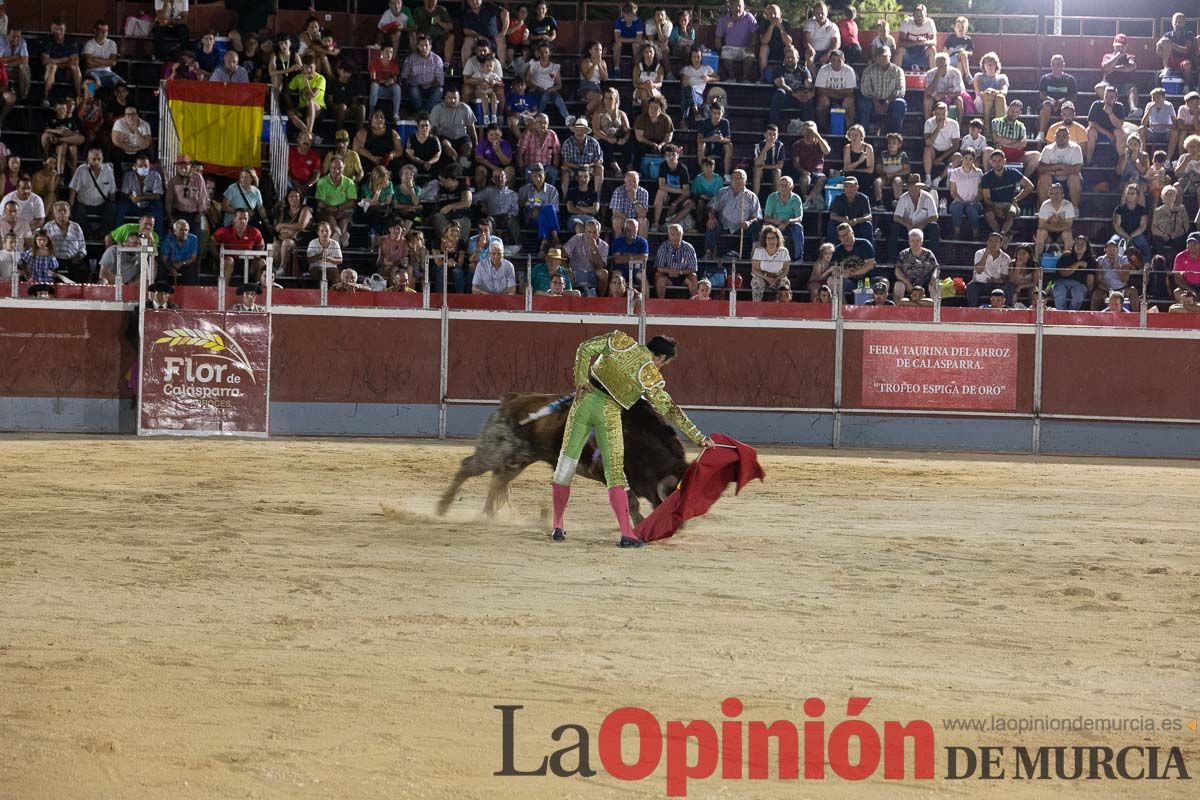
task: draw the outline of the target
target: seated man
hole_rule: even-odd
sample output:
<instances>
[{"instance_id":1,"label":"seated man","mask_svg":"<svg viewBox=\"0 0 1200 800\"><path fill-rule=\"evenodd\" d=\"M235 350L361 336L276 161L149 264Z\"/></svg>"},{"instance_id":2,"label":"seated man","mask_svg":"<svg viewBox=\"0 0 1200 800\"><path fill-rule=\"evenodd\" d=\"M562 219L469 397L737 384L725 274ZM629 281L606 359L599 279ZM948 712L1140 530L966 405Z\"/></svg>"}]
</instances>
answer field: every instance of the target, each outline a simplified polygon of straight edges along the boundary
<instances>
[{"instance_id":1,"label":"seated man","mask_svg":"<svg viewBox=\"0 0 1200 800\"><path fill-rule=\"evenodd\" d=\"M803 259L805 238L803 226L804 207L800 197L792 191L793 181L789 176L784 175L779 178L778 190L769 195L764 208L764 223L776 226L786 237L790 237L789 251L795 264ZM871 212L868 205L868 219Z\"/></svg>"},{"instance_id":2,"label":"seated man","mask_svg":"<svg viewBox=\"0 0 1200 800\"><path fill-rule=\"evenodd\" d=\"M670 118L663 110L663 100L656 96L646 100L645 109L636 119L633 126L635 140L633 150L635 157L634 166L642 169L642 158L646 156L661 156L664 148L673 142L674 125Z\"/></svg>"},{"instance_id":3,"label":"seated man","mask_svg":"<svg viewBox=\"0 0 1200 800\"><path fill-rule=\"evenodd\" d=\"M745 239L753 241L756 236L757 227L761 224L762 212L758 197L747 188L745 171L739 169L732 172L730 185L721 189L710 205L705 235L706 259L715 259L721 233L740 234L743 250ZM741 258L743 254L739 251L729 251L737 258Z\"/></svg>"},{"instance_id":4,"label":"seated man","mask_svg":"<svg viewBox=\"0 0 1200 800\"><path fill-rule=\"evenodd\" d=\"M631 170L625 173L623 184L615 189L611 197L609 207L612 212L612 228L614 235L624 231L626 219L634 218L643 229L649 230L647 218L650 203L648 191L640 185L640 173Z\"/></svg>"},{"instance_id":5,"label":"seated man","mask_svg":"<svg viewBox=\"0 0 1200 800\"><path fill-rule=\"evenodd\" d=\"M993 119L991 123L993 142L1004 154L1007 162L1022 165L1025 177L1032 176L1040 159L1040 153L1036 151L1027 151L1026 147L1028 139L1026 129L1019 117L1023 109L1023 105L1020 100L1013 100L1008 103L1006 116Z\"/></svg>"},{"instance_id":6,"label":"seated man","mask_svg":"<svg viewBox=\"0 0 1200 800\"><path fill-rule=\"evenodd\" d=\"M1069 129L1065 126L1061 126L1056 129L1052 142L1043 148L1038 167L1038 199L1043 202L1048 199L1051 183L1066 183L1072 203L1078 208L1080 199L1082 184L1081 178L1083 163L1083 152L1081 147L1070 140Z\"/></svg>"},{"instance_id":7,"label":"seated man","mask_svg":"<svg viewBox=\"0 0 1200 800\"><path fill-rule=\"evenodd\" d=\"M952 156L958 152L961 134L958 122L948 117L948 109L944 102L938 101L934 107L934 115L924 123L924 145L923 160L926 176L931 186L936 186L941 173L945 170ZM938 167L939 176L935 177L934 166Z\"/></svg>"},{"instance_id":8,"label":"seated man","mask_svg":"<svg viewBox=\"0 0 1200 800\"><path fill-rule=\"evenodd\" d=\"M1015 286L1010 276L1011 257L1003 250L1003 235L994 231L989 234L985 247L976 251L974 258L974 273L967 287L967 307L976 308L981 306L981 296L988 296L995 291L1000 291L1006 305L1012 305L1015 290Z\"/></svg>"},{"instance_id":9,"label":"seated man","mask_svg":"<svg viewBox=\"0 0 1200 800\"><path fill-rule=\"evenodd\" d=\"M751 82L757 61L757 52L753 45L757 31L757 21L753 14L746 11L744 0L731 0L726 13L719 18L715 32L717 48L720 53L720 72L723 79L729 81Z\"/></svg>"},{"instance_id":10,"label":"seated man","mask_svg":"<svg viewBox=\"0 0 1200 800\"><path fill-rule=\"evenodd\" d=\"M781 123L785 112L794 109L799 111L799 118L806 121L812 119L814 111L813 104L815 95L812 75L804 64L799 63L799 56L796 48L790 46L785 49L783 66L774 77L775 90L772 95L768 117L769 123L777 125Z\"/></svg>"},{"instance_id":11,"label":"seated man","mask_svg":"<svg viewBox=\"0 0 1200 800\"><path fill-rule=\"evenodd\" d=\"M874 237L873 219L871 205L865 193L860 191L858 179L851 174L843 183L843 193L835 197L829 208L830 219L827 227L826 238L830 241L837 239L836 230L843 223L851 224L855 237L873 241Z\"/></svg>"},{"instance_id":12,"label":"seated man","mask_svg":"<svg viewBox=\"0 0 1200 800\"><path fill-rule=\"evenodd\" d=\"M1090 107L1087 119L1087 139L1085 153L1085 159L1088 164L1092 162L1096 146L1100 136L1112 143L1115 154L1125 151L1126 137L1123 126L1127 110L1125 106L1117 100L1117 89L1110 85L1104 85L1103 90L1103 99L1094 101Z\"/></svg>"},{"instance_id":13,"label":"seated man","mask_svg":"<svg viewBox=\"0 0 1200 800\"><path fill-rule=\"evenodd\" d=\"M898 60L904 71L913 71L919 69L928 69L935 57L937 44L937 31L933 20L928 17L926 8L922 3L915 7L913 15L902 22L898 30Z\"/></svg>"},{"instance_id":14,"label":"seated man","mask_svg":"<svg viewBox=\"0 0 1200 800\"><path fill-rule=\"evenodd\" d=\"M1073 222L1077 215L1076 209L1069 200L1064 199L1064 192L1061 184L1053 184L1050 188L1049 199L1042 204L1038 213L1038 227L1035 236L1035 261L1039 261L1047 243L1057 240L1066 249L1071 245Z\"/></svg>"},{"instance_id":15,"label":"seated man","mask_svg":"<svg viewBox=\"0 0 1200 800\"><path fill-rule=\"evenodd\" d=\"M865 68L861 79L857 104L857 122L869 131L874 118L882 122L882 131L887 134L900 132L907 107L905 98L906 82L903 70L891 61L891 51L886 46L878 50L872 63Z\"/></svg>"},{"instance_id":16,"label":"seated man","mask_svg":"<svg viewBox=\"0 0 1200 800\"><path fill-rule=\"evenodd\" d=\"M595 220L589 220L585 225L584 231L575 235L567 241L564 250L572 275L574 286L586 296L608 296L609 274L607 267L609 244L600 238L601 224Z\"/></svg>"},{"instance_id":17,"label":"seated man","mask_svg":"<svg viewBox=\"0 0 1200 800\"><path fill-rule=\"evenodd\" d=\"M981 178L980 191L986 220L991 230L999 232L1007 237L1015 221L1020 215L1020 201L1034 191L1033 184L1017 169L1006 165L1004 154L996 149L991 155L991 169Z\"/></svg>"},{"instance_id":18,"label":"seated man","mask_svg":"<svg viewBox=\"0 0 1200 800\"><path fill-rule=\"evenodd\" d=\"M1186 247L1176 255L1172 266L1175 282L1174 296L1178 300L1182 292L1189 290L1195 292L1200 288L1200 231L1194 231L1187 236Z\"/></svg>"},{"instance_id":19,"label":"seated man","mask_svg":"<svg viewBox=\"0 0 1200 800\"><path fill-rule=\"evenodd\" d=\"M470 157L476 145L478 137L474 112L461 102L459 90L456 86L446 87L441 102L432 109L429 116L433 131L441 140L444 160L451 161L457 158L466 168L470 163Z\"/></svg>"},{"instance_id":20,"label":"seated man","mask_svg":"<svg viewBox=\"0 0 1200 800\"><path fill-rule=\"evenodd\" d=\"M819 69L815 80L816 94L816 110L818 119L828 128L830 121L830 107L836 103L845 109L845 128L849 127L857 117L855 96L858 83L856 74L853 69L845 63L844 54L839 50L835 50L829 54L829 61Z\"/></svg>"},{"instance_id":21,"label":"seated man","mask_svg":"<svg viewBox=\"0 0 1200 800\"><path fill-rule=\"evenodd\" d=\"M358 190L354 183L343 174L344 162L338 157L331 161L329 174L319 179L315 186L314 196L318 204L318 217L330 224L340 244L344 247L349 244L349 231L358 197Z\"/></svg>"},{"instance_id":22,"label":"seated man","mask_svg":"<svg viewBox=\"0 0 1200 800\"><path fill-rule=\"evenodd\" d=\"M514 265L504 258L504 251L503 244L494 241L489 245L488 258L480 262L476 268L472 284L472 294L511 295L516 294L516 275Z\"/></svg>"},{"instance_id":23,"label":"seated man","mask_svg":"<svg viewBox=\"0 0 1200 800\"><path fill-rule=\"evenodd\" d=\"M239 209L234 212L232 225L220 228L212 234L212 240L226 250L235 251L265 251L265 243L259 229L249 226L249 212L245 209ZM233 276L235 264L243 258L225 254L222 264L222 272L225 285L229 285ZM257 282L266 263L260 255L249 258L250 273L252 281Z\"/></svg>"},{"instance_id":24,"label":"seated man","mask_svg":"<svg viewBox=\"0 0 1200 800\"><path fill-rule=\"evenodd\" d=\"M925 114L926 119L931 116L934 103L940 101L956 108L956 117L960 120L964 118L964 108L962 96L966 90L963 77L956 67L950 65L948 57L945 53L939 53L934 60L934 67L926 73L926 85L923 93Z\"/></svg>"},{"instance_id":25,"label":"seated man","mask_svg":"<svg viewBox=\"0 0 1200 800\"><path fill-rule=\"evenodd\" d=\"M330 285L329 289L333 291L351 293L371 291L370 287L359 282L359 276L356 270L351 268L341 269L338 275L338 281Z\"/></svg>"},{"instance_id":26,"label":"seated man","mask_svg":"<svg viewBox=\"0 0 1200 800\"><path fill-rule=\"evenodd\" d=\"M825 3L819 2L812 7L812 15L803 25L803 30L807 44L813 48L813 63L819 67L827 62L833 51L841 49L841 33L838 25L828 18L828 9Z\"/></svg>"},{"instance_id":27,"label":"seated man","mask_svg":"<svg viewBox=\"0 0 1200 800\"><path fill-rule=\"evenodd\" d=\"M665 162L660 168L658 178L658 188L654 201L654 229L661 229L665 213L667 223L677 223L696 207L691 198L691 178L687 167L680 163L678 146L668 145L664 150Z\"/></svg>"},{"instance_id":28,"label":"seated man","mask_svg":"<svg viewBox=\"0 0 1200 800\"><path fill-rule=\"evenodd\" d=\"M659 247L656 253L654 278L657 298L665 298L667 285L686 286L689 297L697 293L697 275L698 263L696 251L691 244L683 240L683 228L678 224L670 224L667 229L668 237Z\"/></svg>"},{"instance_id":29,"label":"seated man","mask_svg":"<svg viewBox=\"0 0 1200 800\"><path fill-rule=\"evenodd\" d=\"M530 279L532 290L535 295L542 296L553 294L580 297L582 292L575 290L570 270L564 265L564 254L560 248L553 247L546 251L544 262L534 265L531 272ZM552 289L555 281L559 281L563 284L561 290L556 293Z\"/></svg>"},{"instance_id":30,"label":"seated man","mask_svg":"<svg viewBox=\"0 0 1200 800\"><path fill-rule=\"evenodd\" d=\"M876 266L875 250L871 242L854 236L853 230L849 224L843 223L837 227L837 244L833 249L830 262L834 268L833 276L840 274L842 279L842 290L844 294L853 292L859 280L871 274Z\"/></svg>"},{"instance_id":31,"label":"seated man","mask_svg":"<svg viewBox=\"0 0 1200 800\"><path fill-rule=\"evenodd\" d=\"M603 151L598 141L590 135L591 131L589 124L582 116L571 125L573 135L565 139L561 146L562 166L562 181L561 190L565 193L577 173L586 173L591 175L595 189L599 193L604 181Z\"/></svg>"},{"instance_id":32,"label":"seated man","mask_svg":"<svg viewBox=\"0 0 1200 800\"><path fill-rule=\"evenodd\" d=\"M1063 104L1070 102L1073 112L1078 93L1075 77L1064 71L1065 59L1060 53L1051 57L1051 72L1042 76L1039 81L1039 96L1041 103L1041 110L1039 116L1039 140L1053 141L1050 130L1050 119L1053 114L1062 112Z\"/></svg>"},{"instance_id":33,"label":"seated man","mask_svg":"<svg viewBox=\"0 0 1200 800\"><path fill-rule=\"evenodd\" d=\"M909 175L906 181L907 191L898 199L888 237L888 260L894 263L899 255L899 240L901 232L905 234L914 229L923 231L924 242L935 247L940 241L940 230L938 222L938 204L927 185L921 181L919 175Z\"/></svg>"},{"instance_id":34,"label":"seated man","mask_svg":"<svg viewBox=\"0 0 1200 800\"><path fill-rule=\"evenodd\" d=\"M104 252L99 262L100 266L99 279L101 284L114 285L118 282L122 284L131 284L140 277L141 272L142 254L135 252L130 252L125 248L136 248L141 246L142 242L140 233L133 231L124 243L111 245Z\"/></svg>"},{"instance_id":35,"label":"seated man","mask_svg":"<svg viewBox=\"0 0 1200 800\"><path fill-rule=\"evenodd\" d=\"M623 221L621 231L622 235L614 237L610 245L609 252L610 274L622 274L629 285L637 287L641 285L641 274L649 259L650 250L648 240L639 234L639 221L633 218L628 218Z\"/></svg>"},{"instance_id":36,"label":"seated man","mask_svg":"<svg viewBox=\"0 0 1200 800\"><path fill-rule=\"evenodd\" d=\"M164 238L160 246L159 259L164 275L171 284L195 285L199 283L199 249L197 236L191 233L188 221L182 218L175 221L171 235Z\"/></svg>"},{"instance_id":37,"label":"seated man","mask_svg":"<svg viewBox=\"0 0 1200 800\"><path fill-rule=\"evenodd\" d=\"M641 51L645 34L645 24L637 15L637 6L632 3L626 3L621 6L619 17L614 21L613 30L613 67L610 71L610 78L620 78L620 70L624 47L628 47L631 60Z\"/></svg>"},{"instance_id":38,"label":"seated man","mask_svg":"<svg viewBox=\"0 0 1200 800\"><path fill-rule=\"evenodd\" d=\"M543 242L545 247L559 247L559 215L560 195L558 189L548 182L545 167L539 162L535 162L530 165L529 180L520 190L517 197L523 223L526 227L537 231L539 241ZM514 235L514 242L519 241Z\"/></svg>"},{"instance_id":39,"label":"seated man","mask_svg":"<svg viewBox=\"0 0 1200 800\"><path fill-rule=\"evenodd\" d=\"M724 117L724 108L714 100L710 105L708 118L700 121L697 127L697 158L701 163L706 158L723 158L723 173L729 176L732 165L733 149L730 121Z\"/></svg>"},{"instance_id":40,"label":"seated man","mask_svg":"<svg viewBox=\"0 0 1200 800\"><path fill-rule=\"evenodd\" d=\"M815 122L805 122L801 128L801 134L793 144L791 151L791 166L797 190L805 201L811 205L822 193L826 180L824 164L824 158L830 154L831 148L827 141L820 135Z\"/></svg>"},{"instance_id":41,"label":"seated man","mask_svg":"<svg viewBox=\"0 0 1200 800\"><path fill-rule=\"evenodd\" d=\"M1182 76L1185 87L1192 85L1192 81L1197 42L1196 34L1188 29L1185 14L1177 12L1171 16L1171 29L1165 32L1156 44L1156 53L1160 58L1164 72L1171 71L1177 72Z\"/></svg>"},{"instance_id":42,"label":"seated man","mask_svg":"<svg viewBox=\"0 0 1200 800\"><path fill-rule=\"evenodd\" d=\"M484 216L489 217L493 221L495 230L505 232L509 240L518 250L521 239L521 207L520 196L508 186L509 176L504 170L496 170L491 174L489 185L474 194L473 201Z\"/></svg>"},{"instance_id":43,"label":"seated man","mask_svg":"<svg viewBox=\"0 0 1200 800\"><path fill-rule=\"evenodd\" d=\"M1127 297L1130 301L1131 311L1140 311L1140 302L1141 274L1133 271L1133 267L1128 257L1118 251L1123 239L1119 236L1113 236L1106 242L1104 252L1097 260L1097 267L1090 306L1093 311L1100 310L1114 293L1123 300Z\"/></svg>"},{"instance_id":44,"label":"seated man","mask_svg":"<svg viewBox=\"0 0 1200 800\"><path fill-rule=\"evenodd\" d=\"M1176 293L1176 302L1168 308L1168 313L1200 313L1200 303L1197 303L1197 293L1193 290L1189 288Z\"/></svg>"},{"instance_id":45,"label":"seated man","mask_svg":"<svg viewBox=\"0 0 1200 800\"><path fill-rule=\"evenodd\" d=\"M763 140L755 146L753 164L753 191L757 194L761 193L762 179L765 173L769 180L771 188L775 188L778 183L778 179L787 163L784 145L780 142L778 126L768 125L765 131Z\"/></svg>"}]
</instances>

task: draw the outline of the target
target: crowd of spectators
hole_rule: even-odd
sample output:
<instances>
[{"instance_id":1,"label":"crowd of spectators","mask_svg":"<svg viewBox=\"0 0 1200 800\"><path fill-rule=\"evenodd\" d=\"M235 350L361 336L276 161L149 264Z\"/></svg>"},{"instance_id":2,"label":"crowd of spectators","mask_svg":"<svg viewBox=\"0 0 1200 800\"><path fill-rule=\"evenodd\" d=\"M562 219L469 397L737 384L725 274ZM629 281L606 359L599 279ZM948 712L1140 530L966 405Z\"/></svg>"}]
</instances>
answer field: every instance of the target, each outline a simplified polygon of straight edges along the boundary
<instances>
[{"instance_id":1,"label":"crowd of spectators","mask_svg":"<svg viewBox=\"0 0 1200 800\"><path fill-rule=\"evenodd\" d=\"M1097 65L1102 81L1082 88L1057 53L1037 81L1010 80L996 52L977 52L965 16L945 36L920 4L893 31L887 20L871 20L871 37L860 32L856 9L815 3L804 19L788 20L774 3L751 9L734 0L717 15L708 50L693 12L620 6L609 39L582 42L574 51L558 48L559 25L545 4L389 0L370 41L339 42L315 15L292 34L269 31L273 2L229 2L239 15L234 31L191 31L188 0L156 0L151 42L163 79L270 83L289 122L286 191L254 164L233 181L210 175L185 152L172 164L161 164L154 128L139 109L108 21L99 20L83 43L56 17L44 39L32 43L14 18L0 22L0 127L16 105L46 116L31 140L40 168L31 174L3 143L0 280L132 281L139 275L128 245L154 247L158 277L169 284L243 280L241 263L218 249L271 252L276 280L323 281L338 292L381 288L511 294L527 280L537 293L590 295L634 292L707 299L728 286L728 265L748 263L751 298L791 300L794 278L815 302L869 285L871 301L925 304L945 290L938 278L948 243L978 248L946 266L970 269L967 304L1009 307L1044 297L1057 308L1102 310L1135 309L1149 295L1189 309L1200 284L1200 95L1195 92L1197 36L1181 13L1154 48L1161 63L1140 68L1122 33ZM759 84L765 124L749 141L728 116L731 99L743 84ZM1119 196L1098 237L1081 232L1085 193L1106 189ZM921 114L919 159L906 148L906 114ZM1152 68L1156 85L1142 103L1135 75ZM247 284L263 280L264 259L245 259ZM812 211L826 212L828 226L814 232ZM1010 94L1038 94L1032 109Z\"/></svg>"}]
</instances>

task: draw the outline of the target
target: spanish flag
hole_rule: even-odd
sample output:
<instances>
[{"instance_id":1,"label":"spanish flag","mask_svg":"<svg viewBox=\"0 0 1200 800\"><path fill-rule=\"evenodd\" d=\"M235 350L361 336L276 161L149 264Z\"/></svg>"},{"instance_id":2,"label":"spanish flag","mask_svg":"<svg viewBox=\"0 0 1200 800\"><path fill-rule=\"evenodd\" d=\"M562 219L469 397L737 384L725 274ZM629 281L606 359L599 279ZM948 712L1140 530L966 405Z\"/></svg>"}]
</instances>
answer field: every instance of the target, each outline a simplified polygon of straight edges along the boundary
<instances>
[{"instance_id":1,"label":"spanish flag","mask_svg":"<svg viewBox=\"0 0 1200 800\"><path fill-rule=\"evenodd\" d=\"M258 168L261 163L261 136L267 85L252 83L229 83L185 80L166 82L167 101L179 144L179 152L205 165L206 172L235 176L246 166Z\"/></svg>"}]
</instances>

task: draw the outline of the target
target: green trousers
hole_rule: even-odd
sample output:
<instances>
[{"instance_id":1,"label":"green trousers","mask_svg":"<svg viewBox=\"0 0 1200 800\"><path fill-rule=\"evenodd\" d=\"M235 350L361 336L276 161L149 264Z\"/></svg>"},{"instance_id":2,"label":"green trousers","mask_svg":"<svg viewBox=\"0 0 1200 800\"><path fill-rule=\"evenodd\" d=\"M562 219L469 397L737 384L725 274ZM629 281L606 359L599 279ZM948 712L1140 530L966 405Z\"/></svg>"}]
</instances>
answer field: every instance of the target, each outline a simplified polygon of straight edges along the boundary
<instances>
[{"instance_id":1,"label":"green trousers","mask_svg":"<svg viewBox=\"0 0 1200 800\"><path fill-rule=\"evenodd\" d=\"M629 488L623 469L624 449L621 407L610 397L594 387L589 389L583 398L574 402L568 414L559 459L554 473L553 482L564 486L569 486L576 470L578 462L590 434L594 429L603 462L606 483L608 487L620 486Z\"/></svg>"}]
</instances>

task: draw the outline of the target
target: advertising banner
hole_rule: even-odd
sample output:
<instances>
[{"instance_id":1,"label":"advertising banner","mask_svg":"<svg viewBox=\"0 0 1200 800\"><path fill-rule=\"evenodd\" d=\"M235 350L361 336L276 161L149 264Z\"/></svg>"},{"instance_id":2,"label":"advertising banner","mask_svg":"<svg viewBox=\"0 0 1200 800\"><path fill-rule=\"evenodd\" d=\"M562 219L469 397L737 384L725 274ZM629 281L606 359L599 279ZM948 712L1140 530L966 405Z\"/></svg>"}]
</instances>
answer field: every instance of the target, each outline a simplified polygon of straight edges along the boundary
<instances>
[{"instance_id":1,"label":"advertising banner","mask_svg":"<svg viewBox=\"0 0 1200 800\"><path fill-rule=\"evenodd\" d=\"M997 333L868 331L863 336L862 398L863 407L902 409L1016 411L1018 367L1017 356L1018 335L1011 333Z\"/></svg>"},{"instance_id":2,"label":"advertising banner","mask_svg":"<svg viewBox=\"0 0 1200 800\"><path fill-rule=\"evenodd\" d=\"M222 435L268 435L270 327L270 315L264 312L233 312L162 310L144 311L139 397L139 434Z\"/></svg>"}]
</instances>

